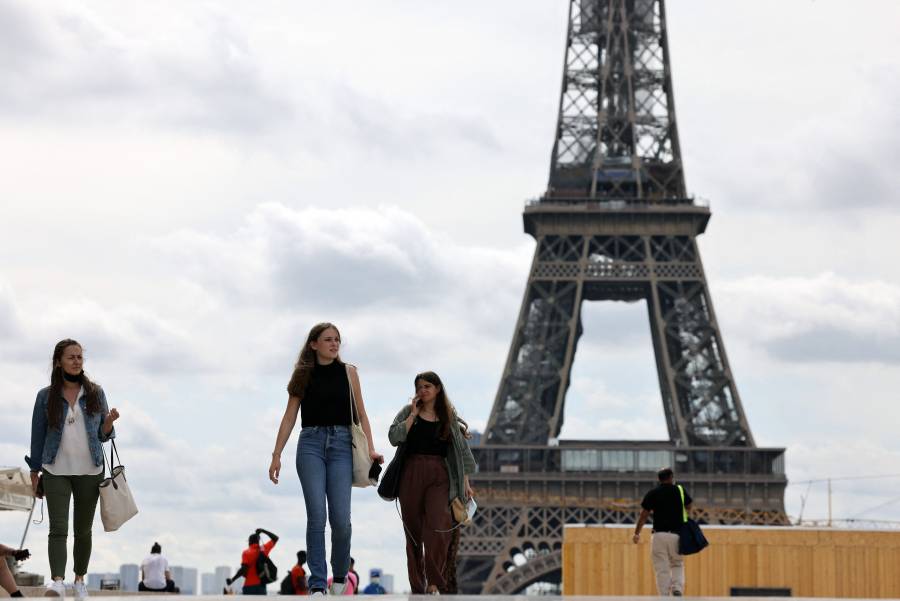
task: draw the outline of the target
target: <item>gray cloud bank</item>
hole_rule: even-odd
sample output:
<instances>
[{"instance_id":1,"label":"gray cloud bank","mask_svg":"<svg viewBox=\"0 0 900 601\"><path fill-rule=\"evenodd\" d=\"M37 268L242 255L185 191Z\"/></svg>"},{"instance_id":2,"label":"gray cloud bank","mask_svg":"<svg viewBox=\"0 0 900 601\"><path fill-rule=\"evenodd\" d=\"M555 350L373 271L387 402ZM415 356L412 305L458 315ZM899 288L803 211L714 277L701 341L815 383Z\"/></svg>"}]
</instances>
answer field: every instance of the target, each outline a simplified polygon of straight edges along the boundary
<instances>
[{"instance_id":1,"label":"gray cloud bank","mask_svg":"<svg viewBox=\"0 0 900 601\"><path fill-rule=\"evenodd\" d=\"M894 364L900 361L900 285L882 281L857 281L830 273L812 277L777 278L761 276L745 278L718 286L722 295L716 302L729 305L730 321L737 328L726 334L760 345L778 360L797 363L838 362Z\"/></svg>"}]
</instances>

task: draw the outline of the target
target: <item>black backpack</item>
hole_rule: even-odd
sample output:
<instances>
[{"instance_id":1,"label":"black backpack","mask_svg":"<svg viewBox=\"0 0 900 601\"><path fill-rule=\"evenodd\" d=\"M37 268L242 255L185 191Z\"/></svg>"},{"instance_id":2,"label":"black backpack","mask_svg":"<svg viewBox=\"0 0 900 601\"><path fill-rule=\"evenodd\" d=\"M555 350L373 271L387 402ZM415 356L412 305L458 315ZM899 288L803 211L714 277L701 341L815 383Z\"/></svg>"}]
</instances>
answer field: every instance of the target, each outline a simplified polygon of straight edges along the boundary
<instances>
[{"instance_id":1,"label":"black backpack","mask_svg":"<svg viewBox=\"0 0 900 601\"><path fill-rule=\"evenodd\" d=\"M296 595L294 588L291 575L289 572L282 581L281 580L279 593L283 595Z\"/></svg>"},{"instance_id":2,"label":"black backpack","mask_svg":"<svg viewBox=\"0 0 900 601\"><path fill-rule=\"evenodd\" d=\"M256 567L260 582L264 586L277 580L277 568L268 555L266 555L261 548L256 563Z\"/></svg>"}]
</instances>

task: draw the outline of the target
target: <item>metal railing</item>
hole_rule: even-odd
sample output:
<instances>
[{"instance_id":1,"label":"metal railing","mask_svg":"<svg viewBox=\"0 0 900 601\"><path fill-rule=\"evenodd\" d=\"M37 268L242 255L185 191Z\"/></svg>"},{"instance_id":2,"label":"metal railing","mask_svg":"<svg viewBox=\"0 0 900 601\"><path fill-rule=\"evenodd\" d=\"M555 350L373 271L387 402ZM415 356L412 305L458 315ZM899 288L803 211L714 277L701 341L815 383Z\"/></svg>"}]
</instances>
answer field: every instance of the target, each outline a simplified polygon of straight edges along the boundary
<instances>
[{"instance_id":1,"label":"metal railing","mask_svg":"<svg viewBox=\"0 0 900 601\"><path fill-rule=\"evenodd\" d=\"M783 476L785 472L784 449L739 448L731 447L677 447L661 448L655 445L650 447L595 445L588 443L579 443L560 446L515 446L493 445L472 446L481 473L537 473L560 472L568 473L587 472L609 472L654 474L660 468L670 466L678 473L695 475L731 474Z\"/></svg>"},{"instance_id":2,"label":"metal railing","mask_svg":"<svg viewBox=\"0 0 900 601\"><path fill-rule=\"evenodd\" d=\"M691 197L676 199L641 200L631 199L602 199L587 197L552 197L544 196L526 199L525 204L526 208L538 206L557 205L571 206L576 205L584 205L589 208L605 210L640 209L644 210L657 209L661 207L693 207L710 209L710 201L702 197Z\"/></svg>"}]
</instances>

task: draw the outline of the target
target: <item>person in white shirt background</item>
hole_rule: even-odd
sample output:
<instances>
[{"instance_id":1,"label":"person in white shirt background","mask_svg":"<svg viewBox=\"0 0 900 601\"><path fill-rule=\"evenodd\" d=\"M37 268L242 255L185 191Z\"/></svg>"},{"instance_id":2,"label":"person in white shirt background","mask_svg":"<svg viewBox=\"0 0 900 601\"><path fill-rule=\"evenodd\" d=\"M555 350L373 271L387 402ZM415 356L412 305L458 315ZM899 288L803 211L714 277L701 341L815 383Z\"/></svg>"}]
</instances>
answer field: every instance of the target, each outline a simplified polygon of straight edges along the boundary
<instances>
[{"instance_id":1,"label":"person in white shirt background","mask_svg":"<svg viewBox=\"0 0 900 601\"><path fill-rule=\"evenodd\" d=\"M161 553L161 546L156 541L151 548L150 555L144 559L141 565L141 574L142 578L139 584L139 591L148 592L166 592L175 593L179 592L172 578L167 559Z\"/></svg>"}]
</instances>

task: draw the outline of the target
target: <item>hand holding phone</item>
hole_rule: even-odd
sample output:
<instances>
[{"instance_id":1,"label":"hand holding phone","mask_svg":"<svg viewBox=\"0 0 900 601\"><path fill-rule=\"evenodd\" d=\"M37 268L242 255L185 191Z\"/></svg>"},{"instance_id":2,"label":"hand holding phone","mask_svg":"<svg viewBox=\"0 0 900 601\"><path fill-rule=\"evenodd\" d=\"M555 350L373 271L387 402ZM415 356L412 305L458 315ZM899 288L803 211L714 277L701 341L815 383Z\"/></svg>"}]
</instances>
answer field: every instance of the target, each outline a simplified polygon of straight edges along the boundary
<instances>
[{"instance_id":1,"label":"hand holding phone","mask_svg":"<svg viewBox=\"0 0 900 601\"><path fill-rule=\"evenodd\" d=\"M468 520L471 521L474 516L477 509L477 504L474 497L470 497L466 505L466 509Z\"/></svg>"}]
</instances>

